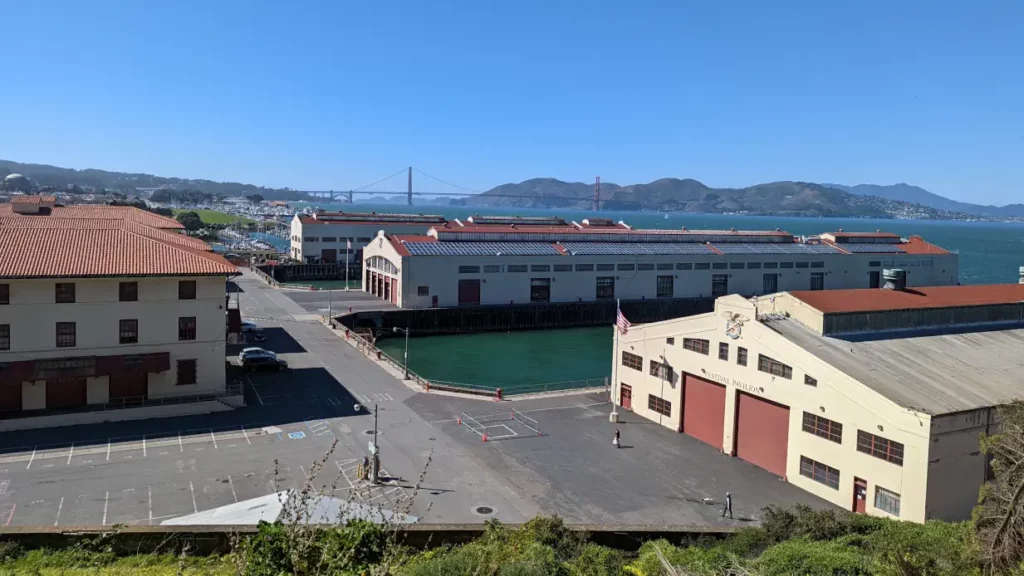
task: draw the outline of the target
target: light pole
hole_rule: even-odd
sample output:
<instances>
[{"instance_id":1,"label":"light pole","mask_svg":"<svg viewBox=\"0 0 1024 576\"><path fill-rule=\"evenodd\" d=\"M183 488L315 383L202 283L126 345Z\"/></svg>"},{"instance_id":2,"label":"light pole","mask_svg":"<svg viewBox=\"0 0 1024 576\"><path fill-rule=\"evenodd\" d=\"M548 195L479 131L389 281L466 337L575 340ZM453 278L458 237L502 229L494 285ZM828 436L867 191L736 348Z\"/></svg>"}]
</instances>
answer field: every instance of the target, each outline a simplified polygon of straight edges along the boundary
<instances>
[{"instance_id":1,"label":"light pole","mask_svg":"<svg viewBox=\"0 0 1024 576\"><path fill-rule=\"evenodd\" d=\"M404 333L405 337L404 364L404 379L407 380L409 379L409 338L410 330L407 326L406 328L393 327L393 331L397 333L400 332Z\"/></svg>"},{"instance_id":2,"label":"light pole","mask_svg":"<svg viewBox=\"0 0 1024 576\"><path fill-rule=\"evenodd\" d=\"M379 451L380 451L378 443L378 407L376 403L374 406L374 419L373 442L373 459L371 465L371 482L375 484L379 483Z\"/></svg>"}]
</instances>

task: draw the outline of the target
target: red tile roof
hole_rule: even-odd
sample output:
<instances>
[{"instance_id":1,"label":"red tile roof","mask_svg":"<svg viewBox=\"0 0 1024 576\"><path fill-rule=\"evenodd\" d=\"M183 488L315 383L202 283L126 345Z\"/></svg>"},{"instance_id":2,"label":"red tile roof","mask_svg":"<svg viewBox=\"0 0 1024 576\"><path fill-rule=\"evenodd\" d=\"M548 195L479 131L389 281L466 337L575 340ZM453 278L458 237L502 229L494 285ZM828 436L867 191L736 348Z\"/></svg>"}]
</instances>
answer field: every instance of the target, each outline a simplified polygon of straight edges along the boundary
<instances>
[{"instance_id":1,"label":"red tile roof","mask_svg":"<svg viewBox=\"0 0 1024 576\"><path fill-rule=\"evenodd\" d=\"M949 254L947 250L923 240L920 236L911 236L907 242L898 245L906 254Z\"/></svg>"},{"instance_id":2,"label":"red tile roof","mask_svg":"<svg viewBox=\"0 0 1024 576\"><path fill-rule=\"evenodd\" d=\"M879 230L875 232L848 232L841 230L836 232L826 233L837 238L843 237L856 238L899 238L899 234L888 232L883 232Z\"/></svg>"},{"instance_id":3,"label":"red tile roof","mask_svg":"<svg viewBox=\"0 0 1024 576\"><path fill-rule=\"evenodd\" d=\"M180 223L173 219L164 217L147 211L132 207L120 206L90 205L58 206L53 208L49 215L25 215L13 213L12 204L0 204L0 216L15 216L33 218L44 218L48 216L55 216L63 218L114 219L131 221L154 228L175 230L185 228Z\"/></svg>"},{"instance_id":4,"label":"red tile roof","mask_svg":"<svg viewBox=\"0 0 1024 576\"><path fill-rule=\"evenodd\" d=\"M218 255L159 240L133 231L131 223L121 223L122 228L16 228L12 227L0 228L0 278L60 278L93 277L235 275L238 269Z\"/></svg>"},{"instance_id":5,"label":"red tile roof","mask_svg":"<svg viewBox=\"0 0 1024 576\"><path fill-rule=\"evenodd\" d=\"M76 229L123 229L159 240L194 250L205 251L212 251L212 247L200 240L174 232L149 227L135 222L108 218L102 219L70 218L51 216L33 216L16 215L12 216L0 216L0 228L53 228Z\"/></svg>"},{"instance_id":6,"label":"red tile roof","mask_svg":"<svg viewBox=\"0 0 1024 576\"><path fill-rule=\"evenodd\" d=\"M879 311L979 306L1005 304L1012 304L1024 301L1024 284L1001 284L995 285L946 286L930 287L913 287L902 291L878 289L833 290L821 291L792 291L791 295L823 313L874 312Z\"/></svg>"},{"instance_id":7,"label":"red tile roof","mask_svg":"<svg viewBox=\"0 0 1024 576\"><path fill-rule=\"evenodd\" d=\"M51 195L46 196L32 195L16 195L11 198L10 203L13 204L36 205L45 203L48 204L52 204L56 202L56 197Z\"/></svg>"}]
</instances>

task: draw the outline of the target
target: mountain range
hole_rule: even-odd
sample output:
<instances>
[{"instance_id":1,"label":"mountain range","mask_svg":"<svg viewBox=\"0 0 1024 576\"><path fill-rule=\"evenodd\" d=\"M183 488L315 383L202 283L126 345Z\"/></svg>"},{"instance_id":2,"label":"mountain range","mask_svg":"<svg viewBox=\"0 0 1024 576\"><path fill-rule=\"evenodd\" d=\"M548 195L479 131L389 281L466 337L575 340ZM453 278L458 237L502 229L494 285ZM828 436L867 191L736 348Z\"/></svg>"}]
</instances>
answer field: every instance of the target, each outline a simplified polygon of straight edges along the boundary
<instances>
[{"instance_id":1,"label":"mountain range","mask_svg":"<svg viewBox=\"0 0 1024 576\"><path fill-rule=\"evenodd\" d=\"M619 185L611 183L601 183L600 208L608 210L630 210L813 216L951 219L1024 219L1024 203L997 207L955 201L908 184L880 185L869 184L849 185L787 181L759 184L742 188L713 188L693 179L664 178L645 184ZM134 195L144 195L155 189L169 189L199 191L218 196L245 196L257 194L268 200L317 200L306 192L287 188L276 189L247 184L88 169L78 170L40 164L29 164L0 160L0 179L11 173L22 173L42 189L80 191L84 188L113 190ZM490 207L587 209L592 208L593 184L563 181L550 178L535 178L518 183L503 184L478 195L450 200L451 205ZM430 203L444 203L442 197Z\"/></svg>"}]
</instances>

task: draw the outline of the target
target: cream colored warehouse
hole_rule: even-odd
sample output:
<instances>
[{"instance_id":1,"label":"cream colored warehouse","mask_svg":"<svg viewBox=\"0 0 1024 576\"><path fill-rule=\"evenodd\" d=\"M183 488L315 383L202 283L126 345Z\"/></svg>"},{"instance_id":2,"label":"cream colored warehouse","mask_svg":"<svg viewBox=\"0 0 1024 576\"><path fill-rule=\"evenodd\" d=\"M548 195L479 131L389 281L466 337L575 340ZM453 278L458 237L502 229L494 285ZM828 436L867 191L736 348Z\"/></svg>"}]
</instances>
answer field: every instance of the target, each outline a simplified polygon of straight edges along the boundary
<instances>
[{"instance_id":1,"label":"cream colored warehouse","mask_svg":"<svg viewBox=\"0 0 1024 576\"><path fill-rule=\"evenodd\" d=\"M738 296L719 297L713 313L632 327L616 341L613 396L617 404L666 427L689 434L733 456L744 459L846 509L921 522L927 519L962 520L968 518L989 471L986 457L979 453L979 436L991 430L997 406L1024 395L1020 355L1024 347L1024 285L959 286L901 289L896 271L896 289L780 293L748 300ZM715 489L728 490L728 479Z\"/></svg>"}]
</instances>

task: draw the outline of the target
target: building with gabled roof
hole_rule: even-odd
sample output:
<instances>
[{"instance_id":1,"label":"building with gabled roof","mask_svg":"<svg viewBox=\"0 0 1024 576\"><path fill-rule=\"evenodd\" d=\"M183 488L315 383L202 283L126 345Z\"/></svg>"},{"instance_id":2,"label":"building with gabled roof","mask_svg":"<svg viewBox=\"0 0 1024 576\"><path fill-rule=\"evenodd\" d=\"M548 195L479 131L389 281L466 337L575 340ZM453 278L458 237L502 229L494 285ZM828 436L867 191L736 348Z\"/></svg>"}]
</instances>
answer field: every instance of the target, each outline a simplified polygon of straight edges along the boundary
<instances>
[{"instance_id":1,"label":"building with gabled roof","mask_svg":"<svg viewBox=\"0 0 1024 576\"><path fill-rule=\"evenodd\" d=\"M635 326L616 338L613 366L613 397L617 406L720 449L724 454L747 461L840 506L859 512L918 521L930 519L961 520L969 518L980 488L990 474L987 457L979 451L979 437L997 430L996 408L1024 395L1020 356L1024 346L1024 284L964 286L907 287L904 270L886 271L887 288L825 291L794 291L746 299L735 295L717 299L712 313Z\"/></svg>"}]
</instances>

